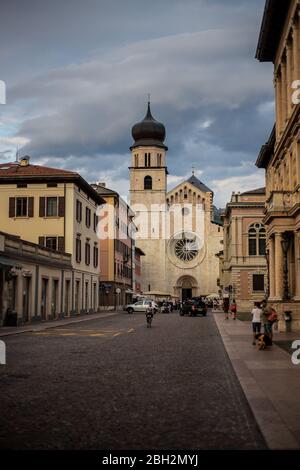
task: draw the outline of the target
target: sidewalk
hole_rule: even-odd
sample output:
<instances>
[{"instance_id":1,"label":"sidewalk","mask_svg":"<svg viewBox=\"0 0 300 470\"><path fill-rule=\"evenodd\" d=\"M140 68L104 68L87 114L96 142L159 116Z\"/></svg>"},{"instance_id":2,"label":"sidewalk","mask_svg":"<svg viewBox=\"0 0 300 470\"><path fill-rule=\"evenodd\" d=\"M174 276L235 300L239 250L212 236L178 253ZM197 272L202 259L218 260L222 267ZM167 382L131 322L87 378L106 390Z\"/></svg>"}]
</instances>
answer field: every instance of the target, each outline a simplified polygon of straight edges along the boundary
<instances>
[{"instance_id":1,"label":"sidewalk","mask_svg":"<svg viewBox=\"0 0 300 470\"><path fill-rule=\"evenodd\" d=\"M300 366L293 365L289 354L275 345L264 351L260 351L257 347L252 345L252 334L250 322L235 321L231 319L225 321L223 313L214 313L214 317L223 341L225 348L258 424L270 449L300 449ZM277 332L274 336L274 341L285 340L291 336ZM291 340L296 338L295 333ZM297 338L300 339L300 332Z\"/></svg>"},{"instance_id":2,"label":"sidewalk","mask_svg":"<svg viewBox=\"0 0 300 470\"><path fill-rule=\"evenodd\" d=\"M15 327L0 327L0 337L3 337L20 334L24 333L42 331L48 329L55 328L71 324L83 322L96 319L105 318L116 315L121 311L100 311L102 312L82 316L78 316L70 317L58 320L51 320L42 322L32 323L23 326Z\"/></svg>"}]
</instances>

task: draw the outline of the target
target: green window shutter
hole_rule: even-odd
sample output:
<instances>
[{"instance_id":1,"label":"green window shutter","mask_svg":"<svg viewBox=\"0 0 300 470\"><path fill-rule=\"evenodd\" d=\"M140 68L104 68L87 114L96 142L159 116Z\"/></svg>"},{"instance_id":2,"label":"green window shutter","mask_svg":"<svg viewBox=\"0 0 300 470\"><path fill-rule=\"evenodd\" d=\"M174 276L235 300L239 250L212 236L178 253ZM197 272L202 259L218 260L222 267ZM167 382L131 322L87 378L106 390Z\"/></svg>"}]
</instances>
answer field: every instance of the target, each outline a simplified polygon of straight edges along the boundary
<instances>
[{"instance_id":1,"label":"green window shutter","mask_svg":"<svg viewBox=\"0 0 300 470\"><path fill-rule=\"evenodd\" d=\"M34 217L34 197L29 197L28 200L28 217Z\"/></svg>"},{"instance_id":2,"label":"green window shutter","mask_svg":"<svg viewBox=\"0 0 300 470\"><path fill-rule=\"evenodd\" d=\"M65 198L63 197L59 197L58 213L59 217L64 217L65 215Z\"/></svg>"},{"instance_id":3,"label":"green window shutter","mask_svg":"<svg viewBox=\"0 0 300 470\"><path fill-rule=\"evenodd\" d=\"M39 200L39 215L40 217L44 217L45 215L45 197L40 197Z\"/></svg>"},{"instance_id":4,"label":"green window shutter","mask_svg":"<svg viewBox=\"0 0 300 470\"><path fill-rule=\"evenodd\" d=\"M58 251L64 252L63 251L65 250L64 241L64 237L58 237Z\"/></svg>"},{"instance_id":5,"label":"green window shutter","mask_svg":"<svg viewBox=\"0 0 300 470\"><path fill-rule=\"evenodd\" d=\"M11 197L9 199L9 217L11 218L15 217L15 198Z\"/></svg>"}]
</instances>

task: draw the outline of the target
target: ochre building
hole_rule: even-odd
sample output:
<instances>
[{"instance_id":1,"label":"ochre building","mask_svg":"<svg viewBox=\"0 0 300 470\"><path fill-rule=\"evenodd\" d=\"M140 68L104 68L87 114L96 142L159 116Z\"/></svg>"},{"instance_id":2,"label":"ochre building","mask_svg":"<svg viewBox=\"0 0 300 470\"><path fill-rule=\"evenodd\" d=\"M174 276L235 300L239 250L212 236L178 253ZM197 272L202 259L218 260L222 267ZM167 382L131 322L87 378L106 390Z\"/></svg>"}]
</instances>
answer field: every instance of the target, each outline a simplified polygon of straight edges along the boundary
<instances>
[{"instance_id":1,"label":"ochre building","mask_svg":"<svg viewBox=\"0 0 300 470\"><path fill-rule=\"evenodd\" d=\"M256 57L262 62L272 62L274 66L274 86L276 109L276 122L267 144L263 146L256 163L258 167L266 169L266 207L263 221L267 230L267 255L269 266L269 303L274 305L280 315L279 329L283 330L290 328L294 330L300 330L300 108L299 104L300 74L300 0L288 0L284 1L268 0L266 4L258 44Z\"/></svg>"}]
</instances>

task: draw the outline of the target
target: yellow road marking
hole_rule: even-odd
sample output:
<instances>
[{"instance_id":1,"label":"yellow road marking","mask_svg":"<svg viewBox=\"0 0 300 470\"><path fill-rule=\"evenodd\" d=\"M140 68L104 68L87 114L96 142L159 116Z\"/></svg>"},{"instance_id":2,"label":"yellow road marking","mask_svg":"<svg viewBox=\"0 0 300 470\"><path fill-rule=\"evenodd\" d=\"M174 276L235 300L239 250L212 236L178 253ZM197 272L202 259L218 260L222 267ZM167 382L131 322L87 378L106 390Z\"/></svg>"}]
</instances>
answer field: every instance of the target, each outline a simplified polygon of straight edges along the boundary
<instances>
[{"instance_id":1,"label":"yellow road marking","mask_svg":"<svg viewBox=\"0 0 300 470\"><path fill-rule=\"evenodd\" d=\"M130 333L134 331L133 327L132 329L130 329L129 328L128 333Z\"/></svg>"},{"instance_id":2,"label":"yellow road marking","mask_svg":"<svg viewBox=\"0 0 300 470\"><path fill-rule=\"evenodd\" d=\"M103 333L97 333L93 334L89 334L88 336L93 337L101 336L105 336L105 334Z\"/></svg>"},{"instance_id":3,"label":"yellow road marking","mask_svg":"<svg viewBox=\"0 0 300 470\"><path fill-rule=\"evenodd\" d=\"M75 333L64 333L60 334L60 336L74 336L77 334Z\"/></svg>"},{"instance_id":4,"label":"yellow road marking","mask_svg":"<svg viewBox=\"0 0 300 470\"><path fill-rule=\"evenodd\" d=\"M35 332L32 334L39 335L48 335L51 333L45 332Z\"/></svg>"},{"instance_id":5,"label":"yellow road marking","mask_svg":"<svg viewBox=\"0 0 300 470\"><path fill-rule=\"evenodd\" d=\"M122 333L119 332L113 335L115 337L120 335Z\"/></svg>"}]
</instances>

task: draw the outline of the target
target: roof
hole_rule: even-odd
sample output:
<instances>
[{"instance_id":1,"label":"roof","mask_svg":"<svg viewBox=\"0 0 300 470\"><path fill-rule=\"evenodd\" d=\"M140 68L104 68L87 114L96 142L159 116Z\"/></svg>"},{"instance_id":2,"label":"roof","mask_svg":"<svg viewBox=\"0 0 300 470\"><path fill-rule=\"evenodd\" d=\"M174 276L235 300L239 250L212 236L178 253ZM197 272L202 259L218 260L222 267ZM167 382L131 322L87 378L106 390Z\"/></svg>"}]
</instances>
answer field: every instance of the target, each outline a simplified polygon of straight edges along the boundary
<instances>
[{"instance_id":1,"label":"roof","mask_svg":"<svg viewBox=\"0 0 300 470\"><path fill-rule=\"evenodd\" d=\"M141 256L144 256L145 255L144 251L140 249L140 248L136 246L135 249L135 253L136 253Z\"/></svg>"},{"instance_id":2,"label":"roof","mask_svg":"<svg viewBox=\"0 0 300 470\"><path fill-rule=\"evenodd\" d=\"M130 146L130 150L137 147L142 146L153 146L161 148L168 150L164 143L166 133L165 130L165 126L154 118L151 113L150 103L148 100L147 111L146 115L143 120L135 124L132 128L132 136L134 140L134 144Z\"/></svg>"},{"instance_id":3,"label":"roof","mask_svg":"<svg viewBox=\"0 0 300 470\"><path fill-rule=\"evenodd\" d=\"M214 192L210 189L203 183L194 175L192 175L187 181L191 184L198 188L200 190L204 192L209 192L213 193Z\"/></svg>"},{"instance_id":4,"label":"roof","mask_svg":"<svg viewBox=\"0 0 300 470\"><path fill-rule=\"evenodd\" d=\"M12 162L8 163L4 163L0 164L0 184L18 183L23 182L21 183L60 182L72 182L76 184L86 192L86 194L98 204L102 204L105 202L101 196L94 190L92 186L77 173L69 170L60 169L31 164L23 165L17 162Z\"/></svg>"},{"instance_id":5,"label":"roof","mask_svg":"<svg viewBox=\"0 0 300 470\"><path fill-rule=\"evenodd\" d=\"M0 177L15 176L15 177L32 176L51 176L55 175L60 176L70 176L78 175L78 173L71 171L67 170L48 167L37 165L33 165L29 164L25 166L20 165L18 162L4 163L0 164Z\"/></svg>"},{"instance_id":6,"label":"roof","mask_svg":"<svg viewBox=\"0 0 300 470\"><path fill-rule=\"evenodd\" d=\"M256 195L260 195L258 194L265 195L266 193L266 188L264 187L260 188L258 188L253 190L249 190L242 193L240 194L243 195L252 195L250 194Z\"/></svg>"},{"instance_id":7,"label":"roof","mask_svg":"<svg viewBox=\"0 0 300 470\"><path fill-rule=\"evenodd\" d=\"M91 185L95 190L97 193L104 197L107 196L113 196L117 197L119 196L117 192L101 185L92 183Z\"/></svg>"},{"instance_id":8,"label":"roof","mask_svg":"<svg viewBox=\"0 0 300 470\"><path fill-rule=\"evenodd\" d=\"M258 168L267 168L268 165L274 153L275 141L276 140L275 133L275 125L274 125L267 143L262 146L256 162L257 163L255 163Z\"/></svg>"},{"instance_id":9,"label":"roof","mask_svg":"<svg viewBox=\"0 0 300 470\"><path fill-rule=\"evenodd\" d=\"M284 26L291 3L291 0L266 0L257 48L255 57L262 62L274 62L275 56Z\"/></svg>"}]
</instances>

